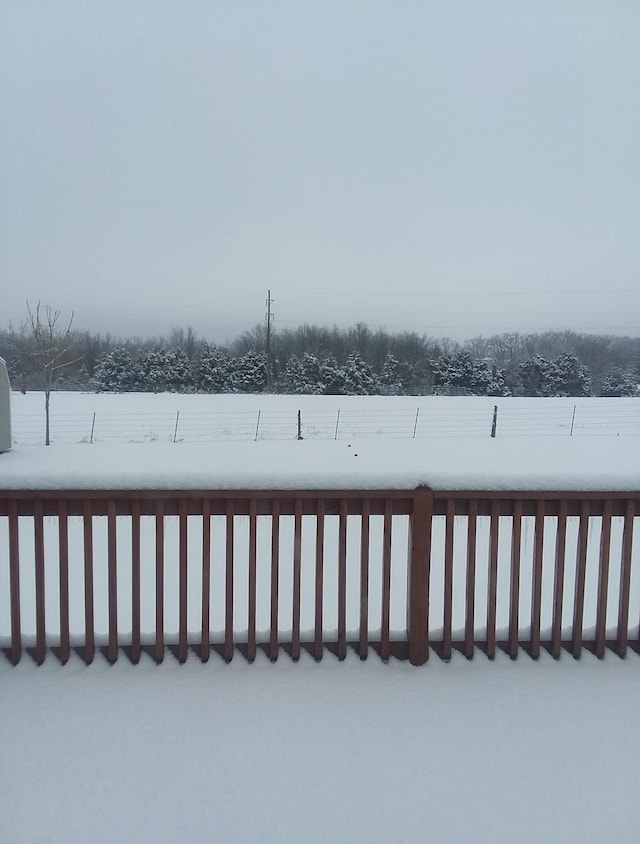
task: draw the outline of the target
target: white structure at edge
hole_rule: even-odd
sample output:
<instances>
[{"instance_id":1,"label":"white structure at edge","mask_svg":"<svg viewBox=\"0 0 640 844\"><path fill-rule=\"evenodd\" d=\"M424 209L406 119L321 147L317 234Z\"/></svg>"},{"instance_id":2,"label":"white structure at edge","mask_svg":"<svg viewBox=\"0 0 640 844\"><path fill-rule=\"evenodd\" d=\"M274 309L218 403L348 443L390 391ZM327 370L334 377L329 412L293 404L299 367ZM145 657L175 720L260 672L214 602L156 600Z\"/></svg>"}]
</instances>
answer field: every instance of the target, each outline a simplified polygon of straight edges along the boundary
<instances>
[{"instance_id":1,"label":"white structure at edge","mask_svg":"<svg viewBox=\"0 0 640 844\"><path fill-rule=\"evenodd\" d=\"M0 452L5 452L11 450L11 414L10 401L11 391L6 364L4 359L0 358Z\"/></svg>"}]
</instances>

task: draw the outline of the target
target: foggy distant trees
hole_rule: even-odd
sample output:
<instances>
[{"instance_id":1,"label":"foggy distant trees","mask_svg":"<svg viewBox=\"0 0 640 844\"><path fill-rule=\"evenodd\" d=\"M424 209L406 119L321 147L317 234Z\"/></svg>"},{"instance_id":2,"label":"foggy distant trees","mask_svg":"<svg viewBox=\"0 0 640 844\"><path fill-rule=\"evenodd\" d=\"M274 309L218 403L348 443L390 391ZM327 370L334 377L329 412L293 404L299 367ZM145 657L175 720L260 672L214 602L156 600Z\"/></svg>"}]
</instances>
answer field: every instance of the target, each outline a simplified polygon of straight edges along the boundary
<instances>
[{"instance_id":1,"label":"foggy distant trees","mask_svg":"<svg viewBox=\"0 0 640 844\"><path fill-rule=\"evenodd\" d=\"M433 339L415 332L390 333L361 323L347 329L306 324L271 334L270 390L286 393L338 395L354 394L413 395L425 394L507 396L630 396L639 394L640 372L640 338L581 334L569 331L538 334L505 333L486 338L477 336L461 344L446 338ZM265 391L267 384L266 329L260 324L238 336L227 348L208 344L191 329L172 329L168 337L116 340L112 336L70 331L65 369L54 373L51 388L107 391L194 392L220 393ZM14 389L43 389L42 375L35 363L35 339L25 327L17 331L11 328L0 332L0 355L6 359Z\"/></svg>"}]
</instances>

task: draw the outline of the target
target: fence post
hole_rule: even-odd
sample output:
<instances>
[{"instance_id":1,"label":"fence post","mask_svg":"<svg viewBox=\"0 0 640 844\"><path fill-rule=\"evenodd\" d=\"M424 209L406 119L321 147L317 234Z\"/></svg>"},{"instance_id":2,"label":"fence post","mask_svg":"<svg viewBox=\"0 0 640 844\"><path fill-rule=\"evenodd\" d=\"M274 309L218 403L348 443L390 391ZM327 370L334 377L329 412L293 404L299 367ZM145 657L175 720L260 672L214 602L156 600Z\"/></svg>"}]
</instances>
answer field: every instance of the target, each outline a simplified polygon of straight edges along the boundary
<instances>
[{"instance_id":1,"label":"fence post","mask_svg":"<svg viewBox=\"0 0 640 844\"><path fill-rule=\"evenodd\" d=\"M573 409L569 436L572 437L573 435L575 419L576 411L576 406L574 403Z\"/></svg>"},{"instance_id":2,"label":"fence post","mask_svg":"<svg viewBox=\"0 0 640 844\"><path fill-rule=\"evenodd\" d=\"M93 444L94 436L95 424L96 416L96 412L94 411L93 413L90 438L90 443Z\"/></svg>"},{"instance_id":3,"label":"fence post","mask_svg":"<svg viewBox=\"0 0 640 844\"><path fill-rule=\"evenodd\" d=\"M257 441L260 422L261 411L259 410L258 410L256 426L255 432L254 441Z\"/></svg>"},{"instance_id":4,"label":"fence post","mask_svg":"<svg viewBox=\"0 0 640 844\"><path fill-rule=\"evenodd\" d=\"M302 435L301 424L301 412L302 411L298 410L297 415L297 435L296 439L298 440L302 440L303 439Z\"/></svg>"},{"instance_id":5,"label":"fence post","mask_svg":"<svg viewBox=\"0 0 640 844\"><path fill-rule=\"evenodd\" d=\"M494 406L492 422L491 433L491 437L494 438L496 437L497 422L498 406Z\"/></svg>"},{"instance_id":6,"label":"fence post","mask_svg":"<svg viewBox=\"0 0 640 844\"><path fill-rule=\"evenodd\" d=\"M176 442L179 419L180 411L177 411L175 425L174 429L173 442L174 443Z\"/></svg>"},{"instance_id":7,"label":"fence post","mask_svg":"<svg viewBox=\"0 0 640 844\"><path fill-rule=\"evenodd\" d=\"M419 405L416 411L416 413L413 431L413 437L411 438L415 439L416 437L416 433L418 424L420 408Z\"/></svg>"},{"instance_id":8,"label":"fence post","mask_svg":"<svg viewBox=\"0 0 640 844\"><path fill-rule=\"evenodd\" d=\"M423 665L428 659L428 625L429 579L433 506L433 491L427 487L420 487L415 490L409 528L408 571L407 630L409 644L409 658L412 665Z\"/></svg>"},{"instance_id":9,"label":"fence post","mask_svg":"<svg viewBox=\"0 0 640 844\"><path fill-rule=\"evenodd\" d=\"M334 439L337 440L338 436L339 423L340 417L340 408L338 408L337 413L335 430Z\"/></svg>"}]
</instances>

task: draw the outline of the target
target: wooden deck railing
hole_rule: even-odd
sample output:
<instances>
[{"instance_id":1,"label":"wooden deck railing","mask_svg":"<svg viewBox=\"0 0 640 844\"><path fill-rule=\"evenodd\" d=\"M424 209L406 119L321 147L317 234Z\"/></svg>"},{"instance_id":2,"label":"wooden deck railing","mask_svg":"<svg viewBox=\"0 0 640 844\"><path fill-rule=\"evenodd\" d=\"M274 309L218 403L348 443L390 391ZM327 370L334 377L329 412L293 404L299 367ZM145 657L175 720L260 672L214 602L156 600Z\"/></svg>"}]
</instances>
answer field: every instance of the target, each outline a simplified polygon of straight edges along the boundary
<instances>
[{"instance_id":1,"label":"wooden deck railing","mask_svg":"<svg viewBox=\"0 0 640 844\"><path fill-rule=\"evenodd\" d=\"M343 659L351 646L365 659L371 647L385 660L394 655L418 665L427 662L431 649L446 661L455 648L471 659L478 647L492 659L500 646L515 660L521 648L536 659L544 647L557 659L564 648L577 658L586 647L602 658L607 648L624 658L629 646L638 651L640 564L633 556L634 527L637 541L638 492L459 492L420 488L414 491L129 491L0 491L0 560L5 557L9 592L8 619L0 619L0 629L9 643L4 653L16 665L26 647L39 665L51 650L65 664L74 645L88 665L99 647L112 664L123 649L135 664L145 650L159 663L168 647L182 663L191 649L205 662L214 649L228 662L237 648L252 662L259 646L275 661L282 647L296 661L304 647L319 661L327 648ZM94 562L106 535L107 630L95 631L96 584ZM406 582L406 626L400 632L390 627L392 560L394 575ZM301 587L303 579L313 594L313 629L301 626ZM127 538L127 588L131 606L122 625L122 532ZM83 630L80 643L70 627L70 594L82 603ZM289 623L282 624L281 576L285 568L290 581ZM267 591L269 629L258 630L256 620L258 599ZM354 526L358 530L356 575L348 576L348 536L353 539ZM51 567L56 568L56 630L49 629ZM140 606L152 601L155 609L154 630L143 630ZM337 566L337 589L328 592L324 563L330 556ZM358 604L358 627L347 629L347 595ZM171 517L177 524L177 548L169 550L164 531ZM241 571L247 595L240 621L235 593ZM178 634L166 630L166 607L177 608ZM248 524L246 547L238 550L237 533L240 517ZM374 571L380 615L372 616L370 585ZM334 607L337 626L327 630L322 619L327 606ZM223 577L212 579L212 560L223 553ZM497 621L498 602L508 608L507 624L500 631ZM258 542L258 521L266 516L268 543ZM211 527L224 530L224 539L214 553ZM293 532L283 543L283 517L293 517ZM455 625L454 580L464 623ZM542 626L543 580L550 609ZM408 537L408 553L398 560L398 541ZM213 612L212 595L224 596L221 613ZM167 569L177 573L177 589L167 585ZM200 585L197 600L188 586L195 576ZM195 612L199 619L199 632L188 629ZM107 525L96 542L96 519ZM257 575L259 561L269 577L261 581ZM335 530L330 545L326 528L331 521ZM375 538L370 530L373 518L379 521ZM198 534L197 550L192 547L194 524ZM24 630L24 618L31 619L29 632ZM478 596L482 596L482 614L477 610Z\"/></svg>"}]
</instances>

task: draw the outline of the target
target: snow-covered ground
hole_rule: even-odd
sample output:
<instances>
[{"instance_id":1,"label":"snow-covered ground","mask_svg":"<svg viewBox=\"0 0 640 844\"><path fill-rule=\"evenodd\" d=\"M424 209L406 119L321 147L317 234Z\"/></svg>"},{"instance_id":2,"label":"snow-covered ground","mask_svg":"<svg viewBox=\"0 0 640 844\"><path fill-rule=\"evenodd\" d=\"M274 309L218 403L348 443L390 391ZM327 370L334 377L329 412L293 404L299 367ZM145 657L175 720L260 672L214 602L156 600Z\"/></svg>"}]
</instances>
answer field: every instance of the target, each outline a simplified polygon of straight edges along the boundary
<instances>
[{"instance_id":1,"label":"snow-covered ground","mask_svg":"<svg viewBox=\"0 0 640 844\"><path fill-rule=\"evenodd\" d=\"M14 450L0 459L0 488L223 488L408 489L425 483L435 489L480 489L635 490L640 477L640 399L503 399L419 397L355 397L140 394L98 395L87 393L60 393L52 396L52 447L43 448L43 399L41 394L12 394ZM497 437L490 436L494 402L499 404ZM192 438L179 432L189 418L197 428ZM297 410L301 408L303 440L297 440ZM413 435L417 412L424 428ZM254 439L259 413L262 432ZM91 441L93 412L97 419Z\"/></svg>"},{"instance_id":2,"label":"snow-covered ground","mask_svg":"<svg viewBox=\"0 0 640 844\"><path fill-rule=\"evenodd\" d=\"M226 666L217 656L205 667L194 659L181 666L171 658L158 668L146 657L137 668L122 660L112 667L100 659L87 669L76 657L63 669L53 660L38 668L28 659L15 668L0 661L0 840L12 844L134 844L300 842L307 844L433 841L454 844L578 844L636 844L640 827L640 705L640 657L632 653L624 662L609 653L602 663L586 652L580 661L497 657L495 663L455 656L449 665L436 660L420 669L392 660L385 666L376 657L363 663L352 653L343 664L332 658L317 664L304 655L297 665L284 658L272 665L261 655L253 666L239 659Z\"/></svg>"},{"instance_id":3,"label":"snow-covered ground","mask_svg":"<svg viewBox=\"0 0 640 844\"><path fill-rule=\"evenodd\" d=\"M306 439L346 440L350 438L419 439L437 437L488 437L492 430L496 408L495 429L497 438L526 437L640 436L640 398L565 398L419 397L272 395L200 395L132 393L106 394L60 392L51 397L51 435L55 443L174 442L180 443L246 440L291 440L298 436L298 411L301 435ZM13 439L19 445L42 443L44 396L36 393L12 393Z\"/></svg>"},{"instance_id":4,"label":"snow-covered ground","mask_svg":"<svg viewBox=\"0 0 640 844\"><path fill-rule=\"evenodd\" d=\"M228 666L216 655L204 666L192 654L182 667L171 657L158 667L146 655L136 668L121 658L113 668L99 657L88 669L75 655L65 668L50 658L39 668L26 656L16 668L0 660L0 841L15 844L103 842L316 841L355 842L429 840L448 842L637 842L640 819L637 785L640 769L640 657L632 653L623 661L609 652L601 662L586 652L578 662L565 653L557 663L544 654L537 663L523 655L514 663L500 653L493 664L481 656L468 663L457 653L448 665L435 658L421 669L393 660L384 665L373 655L363 664L352 651L343 664L328 655L318 665L304 654L298 665L283 657L273 666L261 653L253 666L238 657ZM438 488L517 488L637 490L640 474L638 439L632 436L412 439L359 436L323 441L191 443L178 442L21 444L18 424L14 451L0 456L0 488L162 487L409 488L423 482ZM60 396L54 402L136 400L141 405L202 397ZM96 560L96 620L105 622L104 565ZM4 550L0 613L6 620L7 570ZM635 553L632 616L637 619L639 583ZM46 528L47 552L55 555L55 531ZM525 518L523 556L530 558L530 538ZM31 563L26 559L22 589L29 590ZM598 559L595 533L589 559ZM434 602L442 585L431 584ZM590 572L587 589L597 589ZM394 588L403 593L401 576Z\"/></svg>"}]
</instances>

